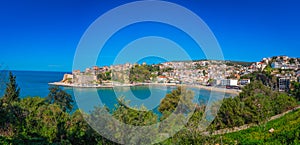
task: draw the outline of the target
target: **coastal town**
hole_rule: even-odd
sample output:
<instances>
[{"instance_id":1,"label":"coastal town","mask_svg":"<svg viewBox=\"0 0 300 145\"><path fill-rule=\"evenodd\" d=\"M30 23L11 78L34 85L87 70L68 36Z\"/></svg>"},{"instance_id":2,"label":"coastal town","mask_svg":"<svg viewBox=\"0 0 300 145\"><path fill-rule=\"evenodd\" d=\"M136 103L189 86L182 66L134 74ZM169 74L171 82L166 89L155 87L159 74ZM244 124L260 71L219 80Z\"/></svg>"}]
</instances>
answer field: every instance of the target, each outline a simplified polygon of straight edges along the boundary
<instances>
[{"instance_id":1,"label":"coastal town","mask_svg":"<svg viewBox=\"0 0 300 145\"><path fill-rule=\"evenodd\" d=\"M276 57L263 58L261 61L253 63L226 61L210 60L188 61L182 61L166 62L158 64L154 64L150 65L145 63L139 64L132 64L128 63L120 65L105 66L101 67L95 66L87 68L83 71L75 70L70 74L65 74L62 82L50 83L56 85L78 87L102 87L125 86L130 86L146 84L175 85L181 84L186 85L203 86L232 89L240 89L251 82L251 74L256 73L264 73L275 78L276 82L275 88L279 91L288 91L290 88L290 82L300 82L300 58L291 58L287 56L274 56Z\"/></svg>"}]
</instances>

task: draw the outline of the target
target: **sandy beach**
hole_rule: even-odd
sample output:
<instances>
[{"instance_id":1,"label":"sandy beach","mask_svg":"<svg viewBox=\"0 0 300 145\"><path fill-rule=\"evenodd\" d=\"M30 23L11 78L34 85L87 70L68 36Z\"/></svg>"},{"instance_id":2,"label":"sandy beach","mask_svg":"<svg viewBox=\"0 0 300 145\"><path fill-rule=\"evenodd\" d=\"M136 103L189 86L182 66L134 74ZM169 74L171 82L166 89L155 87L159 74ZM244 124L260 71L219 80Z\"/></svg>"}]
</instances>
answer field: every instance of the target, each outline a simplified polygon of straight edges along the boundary
<instances>
[{"instance_id":1,"label":"sandy beach","mask_svg":"<svg viewBox=\"0 0 300 145\"><path fill-rule=\"evenodd\" d=\"M183 85L178 85L181 86L195 88L208 90L212 91L221 92L232 94L239 95L239 94L241 91L242 90L232 89L221 88L209 86L197 85L189 85L181 84Z\"/></svg>"}]
</instances>

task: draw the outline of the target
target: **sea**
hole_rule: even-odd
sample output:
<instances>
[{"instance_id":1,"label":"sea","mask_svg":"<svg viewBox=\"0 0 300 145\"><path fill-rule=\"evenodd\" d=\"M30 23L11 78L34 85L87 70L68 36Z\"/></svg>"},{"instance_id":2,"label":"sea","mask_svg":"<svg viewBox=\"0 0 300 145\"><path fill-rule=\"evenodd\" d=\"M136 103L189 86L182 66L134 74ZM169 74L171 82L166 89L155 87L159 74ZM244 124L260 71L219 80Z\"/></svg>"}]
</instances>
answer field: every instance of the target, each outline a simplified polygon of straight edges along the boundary
<instances>
[{"instance_id":1,"label":"sea","mask_svg":"<svg viewBox=\"0 0 300 145\"><path fill-rule=\"evenodd\" d=\"M110 110L114 110L117 103L117 98L123 98L128 104L131 107L139 108L143 106L149 110L151 110L159 115L158 108L161 100L169 93L177 87L173 86L135 86L133 87L125 87L103 88L81 88L63 87L61 88L71 95L74 101L74 107L73 111L79 108L87 113L92 111L95 107L100 106L107 106ZM16 77L17 83L21 90L20 95L21 98L38 96L44 98L48 96L49 90L49 85L48 83L61 81L64 75L71 72L57 72L35 71L11 71ZM194 92L194 102L200 104L206 104L212 100L222 99L228 97L235 96L227 93L215 92L211 91L202 89L194 88L187 88ZM3 96L5 89L5 85L1 85L0 95ZM8 80L7 75L3 75L3 73L1 73L2 80Z\"/></svg>"}]
</instances>

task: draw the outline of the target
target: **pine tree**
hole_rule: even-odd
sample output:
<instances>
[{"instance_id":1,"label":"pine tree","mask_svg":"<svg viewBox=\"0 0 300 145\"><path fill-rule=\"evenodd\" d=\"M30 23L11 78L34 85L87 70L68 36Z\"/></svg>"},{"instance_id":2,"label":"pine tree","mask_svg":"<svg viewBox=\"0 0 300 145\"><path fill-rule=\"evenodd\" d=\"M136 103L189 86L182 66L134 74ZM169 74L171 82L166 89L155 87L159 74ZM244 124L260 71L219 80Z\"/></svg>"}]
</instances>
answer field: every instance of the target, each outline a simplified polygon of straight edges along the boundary
<instances>
[{"instance_id":1,"label":"pine tree","mask_svg":"<svg viewBox=\"0 0 300 145\"><path fill-rule=\"evenodd\" d=\"M5 93L2 100L4 104L5 103L10 103L14 101L18 101L19 99L20 89L17 84L16 81L16 76L13 75L11 71L9 74L9 81L6 85L6 88Z\"/></svg>"},{"instance_id":2,"label":"pine tree","mask_svg":"<svg viewBox=\"0 0 300 145\"><path fill-rule=\"evenodd\" d=\"M176 113L187 113L190 111L192 111L194 105L195 105L192 100L193 100L194 96L194 92L183 87L178 87L178 88L174 90L170 93L165 96L166 97L162 99L158 109L163 115L163 117L165 117L174 111L179 111Z\"/></svg>"},{"instance_id":3,"label":"pine tree","mask_svg":"<svg viewBox=\"0 0 300 145\"><path fill-rule=\"evenodd\" d=\"M66 92L59 87L57 86L51 86L49 89L50 92L49 93L47 99L50 104L54 104L54 103L60 106L63 111L71 111L73 107L73 102L74 102L71 95Z\"/></svg>"}]
</instances>

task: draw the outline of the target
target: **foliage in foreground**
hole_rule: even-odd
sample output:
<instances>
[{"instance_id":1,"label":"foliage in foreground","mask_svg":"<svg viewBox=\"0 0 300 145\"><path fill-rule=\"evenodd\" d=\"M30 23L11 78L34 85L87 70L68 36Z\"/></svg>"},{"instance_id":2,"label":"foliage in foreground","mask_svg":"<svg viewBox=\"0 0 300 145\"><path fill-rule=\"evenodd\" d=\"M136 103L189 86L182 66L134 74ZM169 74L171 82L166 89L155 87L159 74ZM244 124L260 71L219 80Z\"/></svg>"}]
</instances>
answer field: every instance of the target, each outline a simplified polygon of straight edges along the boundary
<instances>
[{"instance_id":1,"label":"foliage in foreground","mask_svg":"<svg viewBox=\"0 0 300 145\"><path fill-rule=\"evenodd\" d=\"M234 133L226 134L222 136L222 138L223 143L230 144L238 143L239 144L300 144L300 110L299 110L292 112L280 118L261 125L256 127L254 127L241 131ZM269 131L272 127L275 131L271 133ZM217 138L221 138L220 136L215 137Z\"/></svg>"},{"instance_id":2,"label":"foliage in foreground","mask_svg":"<svg viewBox=\"0 0 300 145\"><path fill-rule=\"evenodd\" d=\"M20 89L16 83L16 76L14 76L10 71L9 76L9 83L6 84L6 88L5 93L3 97L1 102L6 104L13 101L17 101L19 99Z\"/></svg>"},{"instance_id":3,"label":"foliage in foreground","mask_svg":"<svg viewBox=\"0 0 300 145\"><path fill-rule=\"evenodd\" d=\"M69 95L59 88L51 87L49 97L45 99L38 97L31 97L19 99L19 90L15 82L15 78L12 74L10 82L7 84L7 88L14 88L6 90L5 97L1 98L0 105L0 143L3 144L115 144L97 133L85 120L97 120L94 125L100 125L98 129L105 131L110 131L115 130L113 137L117 138L126 143L133 144L138 142L143 144L143 140L138 139L134 136L128 136L132 130L130 127L124 132L119 131L114 124L105 125L103 122L108 121L100 112L105 110L108 112L107 108L97 108L89 115L83 114L78 110L70 114L69 112L72 107L72 101ZM218 136L204 136L198 126L199 122L202 118L205 110L205 106L197 106L186 126L172 137L159 144L209 144L224 143L233 144L237 143L242 144L260 144L264 143L283 144L299 144L300 111L293 112L279 119L264 124L265 120L272 116L283 112L297 105L295 99L291 96L273 91L259 82L253 82L245 87L239 96L225 99L219 111L218 115L209 128L209 132L218 129L239 126L248 123L254 123L259 124L259 127L254 127L240 132ZM142 107L137 110L128 108L124 100L120 100L112 114L114 118L122 122L133 125L150 125L169 116L170 113L183 113L191 111L191 107L195 104L191 101L193 97L193 92L187 90L179 87L166 96L161 102L159 110L162 114L161 118L152 112L146 111L147 109ZM269 128L275 128L274 133L268 133ZM178 105L179 100L185 102L185 104ZM146 130L141 130L140 134L144 134Z\"/></svg>"},{"instance_id":4,"label":"foliage in foreground","mask_svg":"<svg viewBox=\"0 0 300 145\"><path fill-rule=\"evenodd\" d=\"M300 109L287 114L282 117L260 125L255 127L252 127L248 129L232 133L224 134L223 135L207 136L199 134L193 134L188 132L187 129L184 129L178 133L173 137L159 144L166 144L170 145L175 144L247 144L251 144L255 145L259 144L263 145L268 144L272 145L287 144L292 144L296 145L300 144ZM273 128L274 132L270 132L268 131Z\"/></svg>"},{"instance_id":5,"label":"foliage in foreground","mask_svg":"<svg viewBox=\"0 0 300 145\"><path fill-rule=\"evenodd\" d=\"M261 82L256 81L246 86L243 90L237 97L224 99L224 100L220 109L217 116L210 127L212 130L216 130L226 128L230 128L252 123L258 124L262 123L267 120L272 116L276 115L293 108L297 106L297 102L295 98L286 94L273 91L268 87L264 86Z\"/></svg>"}]
</instances>

